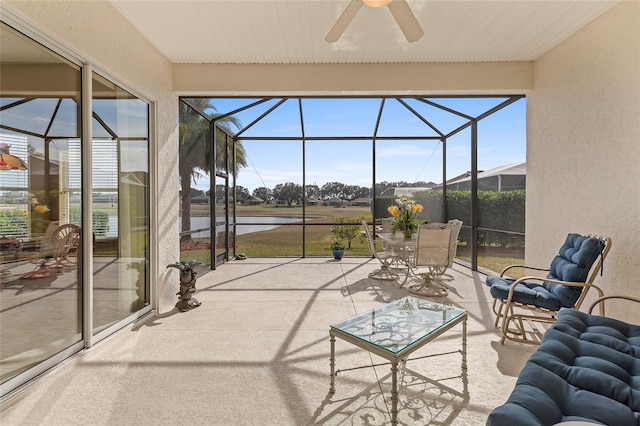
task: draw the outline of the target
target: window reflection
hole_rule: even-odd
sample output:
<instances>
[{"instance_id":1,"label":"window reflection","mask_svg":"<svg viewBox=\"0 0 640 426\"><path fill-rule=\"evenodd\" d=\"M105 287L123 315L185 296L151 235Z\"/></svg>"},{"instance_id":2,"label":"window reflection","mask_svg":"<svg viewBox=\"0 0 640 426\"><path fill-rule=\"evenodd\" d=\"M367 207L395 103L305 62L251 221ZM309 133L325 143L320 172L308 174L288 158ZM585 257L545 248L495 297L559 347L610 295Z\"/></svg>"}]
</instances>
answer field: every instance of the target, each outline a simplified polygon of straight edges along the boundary
<instances>
[{"instance_id":1,"label":"window reflection","mask_svg":"<svg viewBox=\"0 0 640 426\"><path fill-rule=\"evenodd\" d=\"M149 195L148 170L148 105L110 81L94 73L93 82L93 97L92 184L94 251L93 261L94 275L94 332L98 332L147 305L149 301L147 262L148 254Z\"/></svg>"},{"instance_id":2,"label":"window reflection","mask_svg":"<svg viewBox=\"0 0 640 426\"><path fill-rule=\"evenodd\" d=\"M0 42L1 86L0 107L0 148L24 162L27 170L17 170L10 167L0 167L0 351L1 379L2 383L81 340L81 264L78 260L81 246L81 186L78 177L81 169L79 107L81 77L79 68L2 24ZM29 52L30 61L20 61L24 57L15 52Z\"/></svg>"}]
</instances>

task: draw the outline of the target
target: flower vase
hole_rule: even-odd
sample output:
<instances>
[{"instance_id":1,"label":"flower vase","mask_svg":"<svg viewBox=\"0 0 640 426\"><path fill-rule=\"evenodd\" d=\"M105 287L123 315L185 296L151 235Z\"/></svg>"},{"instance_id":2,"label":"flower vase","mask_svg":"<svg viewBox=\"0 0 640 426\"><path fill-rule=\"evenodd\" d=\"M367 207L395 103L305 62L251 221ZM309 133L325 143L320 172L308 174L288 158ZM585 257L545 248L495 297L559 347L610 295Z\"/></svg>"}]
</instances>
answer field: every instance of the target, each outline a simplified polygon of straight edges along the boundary
<instances>
[{"instance_id":1,"label":"flower vase","mask_svg":"<svg viewBox=\"0 0 640 426\"><path fill-rule=\"evenodd\" d=\"M404 236L406 239L410 239L412 238L413 230L408 228L403 230Z\"/></svg>"}]
</instances>

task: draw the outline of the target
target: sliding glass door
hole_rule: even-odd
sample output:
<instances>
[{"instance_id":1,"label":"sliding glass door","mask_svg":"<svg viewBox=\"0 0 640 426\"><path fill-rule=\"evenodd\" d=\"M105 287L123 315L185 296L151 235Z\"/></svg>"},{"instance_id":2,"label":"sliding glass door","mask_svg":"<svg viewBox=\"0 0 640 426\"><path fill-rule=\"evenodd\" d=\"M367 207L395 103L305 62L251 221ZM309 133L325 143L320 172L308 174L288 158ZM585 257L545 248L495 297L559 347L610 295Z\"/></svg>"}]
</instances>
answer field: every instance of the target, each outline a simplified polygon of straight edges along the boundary
<instances>
[{"instance_id":1,"label":"sliding glass door","mask_svg":"<svg viewBox=\"0 0 640 426\"><path fill-rule=\"evenodd\" d=\"M82 340L82 264L78 261L81 248L82 188L78 179L81 171L80 142L82 126L80 116L81 68L31 40L8 26L1 24L0 68L1 80L0 115L0 283L0 378L3 383ZM21 58L29 57L31 61L17 61L19 51Z\"/></svg>"},{"instance_id":2,"label":"sliding glass door","mask_svg":"<svg viewBox=\"0 0 640 426\"><path fill-rule=\"evenodd\" d=\"M95 72L92 83L93 99L93 112L91 154L92 159L93 251L93 327L95 334L148 305L149 297L147 262L149 242L149 174L148 132L149 110L148 104Z\"/></svg>"},{"instance_id":3,"label":"sliding glass door","mask_svg":"<svg viewBox=\"0 0 640 426\"><path fill-rule=\"evenodd\" d=\"M149 104L98 73L93 73L90 83L82 78L90 66L75 58L65 58L4 23L0 23L0 226L0 394L4 395L94 341L150 310L149 271ZM91 91L90 102L82 102L84 91ZM86 138L87 126L91 126L92 138ZM91 122L83 123L83 117L91 117Z\"/></svg>"}]
</instances>

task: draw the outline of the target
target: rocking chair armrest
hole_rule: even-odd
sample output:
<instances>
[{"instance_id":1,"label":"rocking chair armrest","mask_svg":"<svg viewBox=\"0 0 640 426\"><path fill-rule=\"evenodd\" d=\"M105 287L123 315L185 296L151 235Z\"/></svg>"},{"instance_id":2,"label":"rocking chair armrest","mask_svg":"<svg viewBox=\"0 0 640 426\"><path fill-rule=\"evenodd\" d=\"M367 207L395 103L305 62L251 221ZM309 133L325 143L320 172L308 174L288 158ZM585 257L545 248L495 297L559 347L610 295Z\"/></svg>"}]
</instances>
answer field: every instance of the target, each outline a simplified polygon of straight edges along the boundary
<instances>
[{"instance_id":1,"label":"rocking chair armrest","mask_svg":"<svg viewBox=\"0 0 640 426\"><path fill-rule=\"evenodd\" d=\"M600 311L601 312L603 311L604 301L611 299L621 299L628 300L633 302L640 303L640 298L630 296L622 295L610 295L606 296L601 296L592 303L586 313L592 314L593 309L596 305L601 304Z\"/></svg>"},{"instance_id":2,"label":"rocking chair armrest","mask_svg":"<svg viewBox=\"0 0 640 426\"><path fill-rule=\"evenodd\" d=\"M551 269L547 268L534 267L522 264L515 264L507 266L503 269L499 277L503 277L506 272L511 269L515 268L532 269L530 270L543 271L547 272Z\"/></svg>"}]
</instances>

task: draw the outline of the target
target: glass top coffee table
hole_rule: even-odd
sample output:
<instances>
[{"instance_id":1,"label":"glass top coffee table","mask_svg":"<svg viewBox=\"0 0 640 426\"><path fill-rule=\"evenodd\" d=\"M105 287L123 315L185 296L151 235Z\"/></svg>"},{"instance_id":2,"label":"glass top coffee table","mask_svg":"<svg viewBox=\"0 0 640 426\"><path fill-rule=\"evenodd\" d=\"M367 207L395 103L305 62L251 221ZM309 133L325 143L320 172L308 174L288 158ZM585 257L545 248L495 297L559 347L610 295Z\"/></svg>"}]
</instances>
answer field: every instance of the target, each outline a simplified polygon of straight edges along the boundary
<instances>
[{"instance_id":1,"label":"glass top coffee table","mask_svg":"<svg viewBox=\"0 0 640 426\"><path fill-rule=\"evenodd\" d=\"M398 385L397 381L398 363L406 360L409 355L456 325L462 322L462 369L466 371L466 338L467 316L466 310L455 308L451 306L411 297L406 297L330 326L331 357L330 362L330 394L335 393L335 377L338 372L335 368L335 338L337 337L390 361L392 378L391 403L391 425L397 425Z\"/></svg>"}]
</instances>

